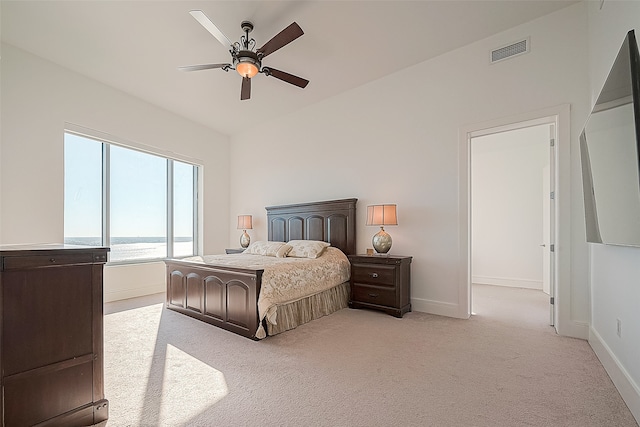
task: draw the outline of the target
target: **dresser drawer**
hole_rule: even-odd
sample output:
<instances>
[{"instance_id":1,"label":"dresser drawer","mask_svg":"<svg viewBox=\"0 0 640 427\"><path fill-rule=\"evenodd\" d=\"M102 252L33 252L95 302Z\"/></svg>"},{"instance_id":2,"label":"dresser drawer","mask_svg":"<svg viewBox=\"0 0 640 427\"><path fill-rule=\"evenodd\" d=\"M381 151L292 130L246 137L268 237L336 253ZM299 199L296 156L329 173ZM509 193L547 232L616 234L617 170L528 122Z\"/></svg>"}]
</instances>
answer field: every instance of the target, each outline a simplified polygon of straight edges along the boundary
<instances>
[{"instance_id":1,"label":"dresser drawer","mask_svg":"<svg viewBox=\"0 0 640 427\"><path fill-rule=\"evenodd\" d=\"M84 252L86 253L70 254L40 255L16 256L3 257L3 270L10 270L54 266L59 265L87 264L94 262L94 257L96 262L105 262L107 257L102 254L93 254Z\"/></svg>"},{"instance_id":2,"label":"dresser drawer","mask_svg":"<svg viewBox=\"0 0 640 427\"><path fill-rule=\"evenodd\" d=\"M395 274L396 270L394 266L366 264L352 264L352 280L357 283L371 284L373 285L395 287Z\"/></svg>"},{"instance_id":3,"label":"dresser drawer","mask_svg":"<svg viewBox=\"0 0 640 427\"><path fill-rule=\"evenodd\" d=\"M351 299L355 301L385 306L396 306L396 294L395 289L386 287L373 286L369 286L355 283L357 284L353 284L351 291L352 293Z\"/></svg>"}]
</instances>

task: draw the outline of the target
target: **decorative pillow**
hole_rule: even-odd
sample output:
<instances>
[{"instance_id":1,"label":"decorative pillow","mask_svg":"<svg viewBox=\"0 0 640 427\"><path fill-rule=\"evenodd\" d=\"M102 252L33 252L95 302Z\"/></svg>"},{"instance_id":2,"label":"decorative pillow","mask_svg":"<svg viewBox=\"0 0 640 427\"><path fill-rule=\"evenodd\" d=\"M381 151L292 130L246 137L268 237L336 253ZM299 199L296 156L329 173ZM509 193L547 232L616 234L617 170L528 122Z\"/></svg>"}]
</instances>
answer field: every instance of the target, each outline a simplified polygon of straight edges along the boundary
<instances>
[{"instance_id":1,"label":"decorative pillow","mask_svg":"<svg viewBox=\"0 0 640 427\"><path fill-rule=\"evenodd\" d=\"M251 254L267 256L272 256L276 257L281 249L287 245L283 242L263 241L257 241L252 243L251 243L249 247L242 253L247 254ZM286 256L286 250L284 255L280 255L280 257Z\"/></svg>"},{"instance_id":2,"label":"decorative pillow","mask_svg":"<svg viewBox=\"0 0 640 427\"><path fill-rule=\"evenodd\" d=\"M314 259L319 257L323 252L326 247L331 246L327 242L311 240L292 240L286 243L292 247L287 256L289 257L306 258L310 258Z\"/></svg>"},{"instance_id":3,"label":"decorative pillow","mask_svg":"<svg viewBox=\"0 0 640 427\"><path fill-rule=\"evenodd\" d=\"M287 244L283 244L278 250L276 254L276 257L280 258L284 258L288 255L292 248L293 247Z\"/></svg>"}]
</instances>

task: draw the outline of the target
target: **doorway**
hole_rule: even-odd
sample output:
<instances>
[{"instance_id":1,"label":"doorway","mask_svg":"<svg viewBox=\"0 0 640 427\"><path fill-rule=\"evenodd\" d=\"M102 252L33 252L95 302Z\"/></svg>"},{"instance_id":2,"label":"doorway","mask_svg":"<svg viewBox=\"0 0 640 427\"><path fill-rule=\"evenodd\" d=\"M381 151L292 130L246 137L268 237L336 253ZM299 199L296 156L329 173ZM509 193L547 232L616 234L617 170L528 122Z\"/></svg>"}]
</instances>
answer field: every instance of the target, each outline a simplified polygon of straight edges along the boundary
<instances>
[{"instance_id":1,"label":"doorway","mask_svg":"<svg viewBox=\"0 0 640 427\"><path fill-rule=\"evenodd\" d=\"M549 324L554 325L553 297L554 293L554 253L553 238L554 228L555 138L555 117L522 122L469 133L469 193L470 197L469 244L470 296L472 314L480 306L486 309L489 299L482 297L481 304L473 304L473 293L481 289L476 296L493 295L496 304L504 304L509 299L520 297L537 300L539 304L548 304ZM485 286L495 287L489 293Z\"/></svg>"}]
</instances>

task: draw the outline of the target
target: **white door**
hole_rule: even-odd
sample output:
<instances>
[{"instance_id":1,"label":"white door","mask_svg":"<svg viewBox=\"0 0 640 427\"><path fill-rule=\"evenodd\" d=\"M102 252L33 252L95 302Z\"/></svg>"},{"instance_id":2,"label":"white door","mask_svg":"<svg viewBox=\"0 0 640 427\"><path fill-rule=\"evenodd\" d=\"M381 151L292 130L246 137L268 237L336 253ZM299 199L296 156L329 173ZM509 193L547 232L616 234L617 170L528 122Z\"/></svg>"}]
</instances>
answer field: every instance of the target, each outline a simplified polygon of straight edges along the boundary
<instances>
[{"instance_id":1,"label":"white door","mask_svg":"<svg viewBox=\"0 0 640 427\"><path fill-rule=\"evenodd\" d=\"M543 255L543 260L542 289L545 294L550 295L550 284L551 280L550 273L550 197L551 190L550 183L550 166L545 166L543 170L543 179L542 212L542 244L541 244Z\"/></svg>"},{"instance_id":2,"label":"white door","mask_svg":"<svg viewBox=\"0 0 640 427\"><path fill-rule=\"evenodd\" d=\"M548 264L548 271L544 270L543 283L543 289L544 291L545 281L548 281L548 291L550 303L549 322L550 326L555 326L555 249L555 242L554 238L555 234L555 204L556 184L555 175L556 125L551 123L549 131L550 152L549 173L544 175L549 179L549 197L546 198L546 210L543 216L548 227L548 230L544 229L545 237L544 259L543 264ZM543 228L545 227L543 222Z\"/></svg>"}]
</instances>

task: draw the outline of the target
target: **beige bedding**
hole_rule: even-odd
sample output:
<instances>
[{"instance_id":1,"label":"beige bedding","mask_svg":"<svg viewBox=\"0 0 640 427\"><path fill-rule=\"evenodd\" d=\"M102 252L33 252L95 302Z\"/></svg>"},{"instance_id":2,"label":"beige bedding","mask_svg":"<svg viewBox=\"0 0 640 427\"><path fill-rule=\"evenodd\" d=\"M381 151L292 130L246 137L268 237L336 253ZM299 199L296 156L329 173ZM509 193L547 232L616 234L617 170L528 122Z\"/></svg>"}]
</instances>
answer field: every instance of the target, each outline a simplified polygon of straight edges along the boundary
<instances>
[{"instance_id":1,"label":"beige bedding","mask_svg":"<svg viewBox=\"0 0 640 427\"><path fill-rule=\"evenodd\" d=\"M286 257L286 258L248 254L218 255L211 255L200 257L191 257L186 260L222 266L263 269L262 284L258 300L258 310L260 321L266 318L269 323L277 325L277 311L278 305L294 302L334 287L349 280L350 276L350 264L345 254L337 248L329 247L324 250L321 256L315 259ZM261 323L255 337L260 338L266 337L266 333Z\"/></svg>"}]
</instances>

